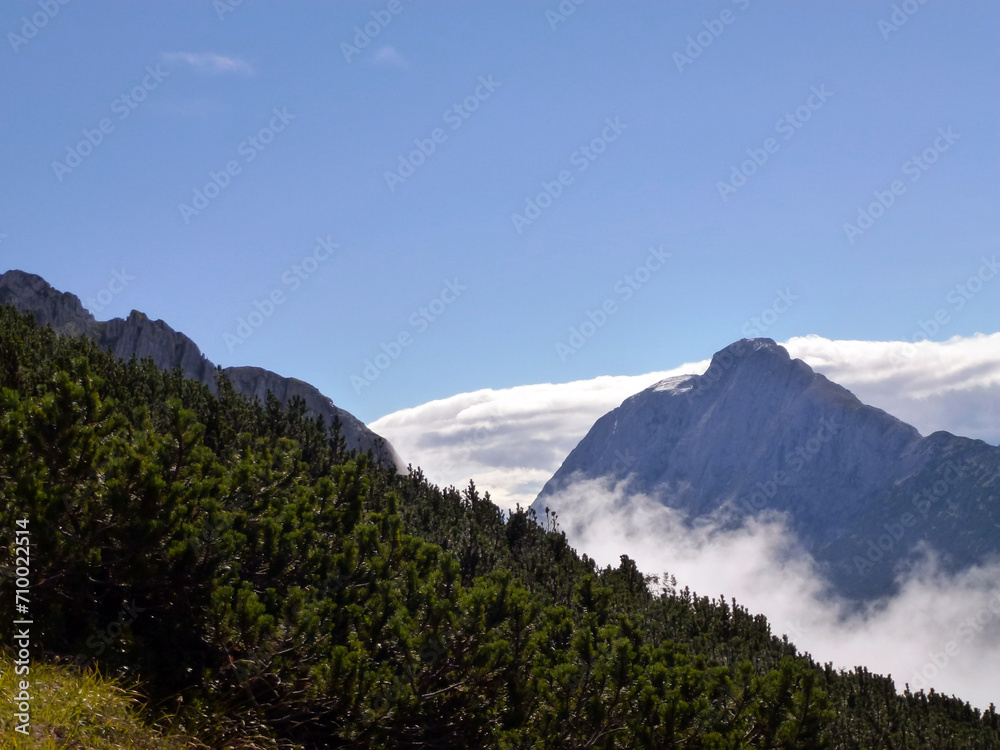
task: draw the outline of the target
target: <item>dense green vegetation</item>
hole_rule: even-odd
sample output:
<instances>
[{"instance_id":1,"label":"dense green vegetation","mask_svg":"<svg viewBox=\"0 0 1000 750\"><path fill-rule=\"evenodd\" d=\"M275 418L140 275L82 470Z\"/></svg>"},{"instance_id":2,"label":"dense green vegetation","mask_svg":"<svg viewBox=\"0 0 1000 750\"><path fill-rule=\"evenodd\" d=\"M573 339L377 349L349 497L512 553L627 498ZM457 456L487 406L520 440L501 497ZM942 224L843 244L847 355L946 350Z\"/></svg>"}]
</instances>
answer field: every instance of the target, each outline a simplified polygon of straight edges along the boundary
<instances>
[{"instance_id":1,"label":"dense green vegetation","mask_svg":"<svg viewBox=\"0 0 1000 750\"><path fill-rule=\"evenodd\" d=\"M85 339L62 339L7 307L0 310L0 530L11 545L15 520L27 518L32 534L34 658L88 676L95 667L140 691L147 723L163 723L212 747L492 748L1000 748L1000 720L992 708L984 716L959 700L932 693L898 696L890 680L860 669L847 674L819 665L770 633L767 621L731 602L701 598L664 580L658 588L624 555L618 568L601 569L572 550L554 524L519 510L508 517L471 485L463 491L435 488L418 471L396 476L366 456L347 453L337 428L305 417L303 403L249 403L219 378L218 393L146 362L120 362ZM14 583L8 573L0 585L0 626L8 648Z\"/></svg>"}]
</instances>

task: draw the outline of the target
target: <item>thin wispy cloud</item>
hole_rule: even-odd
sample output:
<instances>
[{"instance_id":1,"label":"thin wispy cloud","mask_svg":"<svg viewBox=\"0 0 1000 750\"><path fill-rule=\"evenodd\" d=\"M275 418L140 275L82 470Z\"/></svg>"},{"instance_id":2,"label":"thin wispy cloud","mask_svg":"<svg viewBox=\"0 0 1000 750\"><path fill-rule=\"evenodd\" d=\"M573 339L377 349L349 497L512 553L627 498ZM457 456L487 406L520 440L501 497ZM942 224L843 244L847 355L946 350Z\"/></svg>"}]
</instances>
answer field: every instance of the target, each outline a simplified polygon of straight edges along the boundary
<instances>
[{"instance_id":1,"label":"thin wispy cloud","mask_svg":"<svg viewBox=\"0 0 1000 750\"><path fill-rule=\"evenodd\" d=\"M163 59L169 63L179 63L187 65L201 73L216 74L229 73L247 75L253 72L252 66L246 61L240 58L210 53L173 52L164 54Z\"/></svg>"},{"instance_id":2,"label":"thin wispy cloud","mask_svg":"<svg viewBox=\"0 0 1000 750\"><path fill-rule=\"evenodd\" d=\"M669 376L705 372L709 360L683 364L670 370L635 376L609 376L561 384L538 384L500 390L487 389L462 394L389 414L370 425L377 433L386 437L406 461L422 467L430 480L445 485L465 486L471 478L501 506L528 505L596 420L628 397ZM916 344L901 342L830 340L817 336L797 337L783 343L793 358L799 358L827 377L851 390L862 402L881 408L917 428L924 436L938 430L1000 443L1000 337L1000 333Z\"/></svg>"},{"instance_id":3,"label":"thin wispy cloud","mask_svg":"<svg viewBox=\"0 0 1000 750\"><path fill-rule=\"evenodd\" d=\"M409 62L394 47L386 45L380 48L376 51L373 58L373 62L377 65L384 67L403 69L409 68Z\"/></svg>"}]
</instances>

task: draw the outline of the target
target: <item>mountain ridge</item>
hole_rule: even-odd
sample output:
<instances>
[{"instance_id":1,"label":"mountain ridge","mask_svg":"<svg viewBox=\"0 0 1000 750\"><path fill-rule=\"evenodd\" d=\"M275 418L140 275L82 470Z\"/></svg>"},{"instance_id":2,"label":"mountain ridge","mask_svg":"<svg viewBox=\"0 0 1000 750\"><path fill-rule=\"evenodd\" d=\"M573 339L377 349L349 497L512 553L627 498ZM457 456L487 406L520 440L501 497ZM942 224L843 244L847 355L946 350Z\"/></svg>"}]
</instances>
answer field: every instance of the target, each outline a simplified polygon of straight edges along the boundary
<instances>
[{"instance_id":1,"label":"mountain ridge","mask_svg":"<svg viewBox=\"0 0 1000 750\"><path fill-rule=\"evenodd\" d=\"M60 335L89 337L122 359L150 357L159 368L169 370L179 367L185 377L200 381L216 392L215 374L220 370L238 393L264 402L267 392L271 392L284 404L297 395L304 399L308 416L323 416L327 426L339 419L347 447L365 452L370 449L381 463L405 470L405 464L387 440L372 431L352 414L340 408L313 386L303 381L254 366L219 368L206 357L194 341L162 320L152 320L144 312L132 310L128 317L98 321L75 294L54 289L42 276L19 270L10 270L0 275L0 304L13 304L19 311L33 313L39 325L51 325Z\"/></svg>"}]
</instances>

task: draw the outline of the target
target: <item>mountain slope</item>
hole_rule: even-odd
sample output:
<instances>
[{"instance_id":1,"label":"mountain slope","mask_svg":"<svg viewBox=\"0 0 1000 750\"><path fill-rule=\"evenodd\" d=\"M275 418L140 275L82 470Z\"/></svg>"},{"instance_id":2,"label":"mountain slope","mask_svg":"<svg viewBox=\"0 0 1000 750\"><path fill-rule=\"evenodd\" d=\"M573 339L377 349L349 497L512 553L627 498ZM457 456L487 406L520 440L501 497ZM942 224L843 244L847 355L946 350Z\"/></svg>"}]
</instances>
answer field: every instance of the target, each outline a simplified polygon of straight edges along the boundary
<instances>
[{"instance_id":1,"label":"mountain slope","mask_svg":"<svg viewBox=\"0 0 1000 750\"><path fill-rule=\"evenodd\" d=\"M200 381L215 391L216 366L204 356L196 343L161 320L152 321L143 313L134 310L126 319L119 318L98 322L75 295L54 289L40 276L13 269L0 276L0 304L11 304L23 312L32 312L40 325L51 325L59 334L69 336L86 335L122 359L149 357L160 369L171 370L179 367L186 378ZM370 430L352 414L336 406L316 388L302 381L256 367L232 367L221 370L238 393L264 402L267 392L271 392L285 405L295 396L304 398L309 416L323 416L328 426L339 418L343 435L349 448L365 451L371 449L381 462L404 470L405 464L386 440Z\"/></svg>"},{"instance_id":2,"label":"mountain slope","mask_svg":"<svg viewBox=\"0 0 1000 750\"><path fill-rule=\"evenodd\" d=\"M668 506L684 511L690 520L711 515L734 522L763 511L784 512L803 545L826 567L830 578L844 594L866 598L890 592L899 566L912 563L922 542L939 552L947 569L963 568L1000 551L1000 450L985 443L940 432L924 438L913 428L879 409L862 404L852 393L817 373L768 338L740 341L717 353L705 375L676 377L656 384L602 417L572 452L535 500L536 513L553 504L564 517L572 515L571 485L579 479L627 480L627 492L650 494Z\"/></svg>"},{"instance_id":3,"label":"mountain slope","mask_svg":"<svg viewBox=\"0 0 1000 750\"><path fill-rule=\"evenodd\" d=\"M31 542L30 578L32 740L90 748L130 730L117 746L142 747L147 731L126 716L127 703L100 700L111 677L143 703L143 720L191 738L196 747L257 749L552 748L834 748L845 750L995 750L1000 744L1000 715L936 693L897 694L892 681L861 668L845 672L819 664L773 633L767 620L730 601L702 598L666 579L658 593L630 558L603 569L571 549L564 534L541 528L521 509L508 516L475 490L438 489L415 471L405 475L346 451L322 426L294 409L261 408L221 384L217 398L203 384L113 356L85 337L60 337L7 306L0 306L0 524L10 548ZM14 621L16 577L0 575L0 619ZM41 705L53 681L98 688ZM11 712L0 712L0 736L14 736Z\"/></svg>"}]
</instances>

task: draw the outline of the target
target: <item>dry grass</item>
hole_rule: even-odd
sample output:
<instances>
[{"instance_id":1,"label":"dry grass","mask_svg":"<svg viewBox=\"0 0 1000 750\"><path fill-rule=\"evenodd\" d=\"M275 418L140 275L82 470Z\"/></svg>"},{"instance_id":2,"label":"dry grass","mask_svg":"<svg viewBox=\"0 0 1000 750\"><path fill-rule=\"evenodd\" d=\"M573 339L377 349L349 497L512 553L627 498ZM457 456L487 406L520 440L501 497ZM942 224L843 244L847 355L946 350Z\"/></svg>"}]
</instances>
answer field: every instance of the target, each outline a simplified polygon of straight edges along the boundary
<instances>
[{"instance_id":1,"label":"dry grass","mask_svg":"<svg viewBox=\"0 0 1000 750\"><path fill-rule=\"evenodd\" d=\"M140 714L140 703L137 695L91 670L80 670L74 667L32 663L30 676L16 676L13 662L6 654L0 656L0 748L21 749L77 748L89 750L107 750L122 748L141 750L205 747L199 743L175 735L170 736L144 723ZM19 680L30 679L31 719L27 736L15 730L13 697L18 693Z\"/></svg>"}]
</instances>

